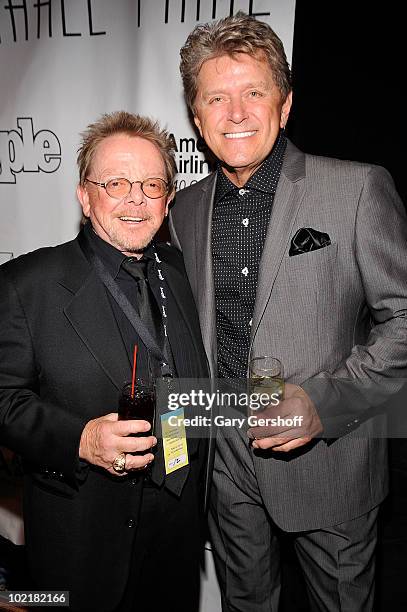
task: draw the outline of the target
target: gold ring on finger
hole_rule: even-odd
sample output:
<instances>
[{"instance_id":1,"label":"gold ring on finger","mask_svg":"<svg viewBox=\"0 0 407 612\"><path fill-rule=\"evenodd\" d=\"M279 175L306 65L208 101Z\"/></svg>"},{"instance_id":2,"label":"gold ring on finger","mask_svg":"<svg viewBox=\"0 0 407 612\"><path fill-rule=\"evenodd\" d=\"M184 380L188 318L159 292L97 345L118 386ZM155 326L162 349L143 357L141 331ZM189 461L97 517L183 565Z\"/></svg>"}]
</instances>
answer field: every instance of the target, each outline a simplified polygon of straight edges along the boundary
<instances>
[{"instance_id":1,"label":"gold ring on finger","mask_svg":"<svg viewBox=\"0 0 407 612\"><path fill-rule=\"evenodd\" d=\"M121 473L125 471L126 467L126 453L122 452L113 460L112 465L114 471L118 473Z\"/></svg>"}]
</instances>

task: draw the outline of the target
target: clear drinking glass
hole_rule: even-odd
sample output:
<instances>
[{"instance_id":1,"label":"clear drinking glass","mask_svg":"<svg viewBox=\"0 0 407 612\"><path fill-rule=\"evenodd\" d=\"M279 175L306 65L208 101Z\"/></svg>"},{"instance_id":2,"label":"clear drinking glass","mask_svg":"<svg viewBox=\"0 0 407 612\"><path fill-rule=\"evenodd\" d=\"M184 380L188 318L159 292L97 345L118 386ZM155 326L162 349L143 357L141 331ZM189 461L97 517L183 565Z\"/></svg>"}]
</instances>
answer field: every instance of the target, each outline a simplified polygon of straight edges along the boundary
<instances>
[{"instance_id":1,"label":"clear drinking glass","mask_svg":"<svg viewBox=\"0 0 407 612\"><path fill-rule=\"evenodd\" d=\"M139 419L148 421L152 428L148 431L135 434L137 436L148 436L153 435L155 422L155 389L153 384L149 381L145 381L137 379L134 387L134 391L132 394L132 383L126 383L123 388L119 399L118 414L119 420Z\"/></svg>"},{"instance_id":2,"label":"clear drinking glass","mask_svg":"<svg viewBox=\"0 0 407 612\"><path fill-rule=\"evenodd\" d=\"M259 356L251 359L249 366L249 391L251 395L262 395L262 401L260 406L256 407L254 411L252 407L249 412L252 414L260 412L267 407L267 395L270 399L270 404L275 405L284 398L284 375L282 362L278 358L270 356Z\"/></svg>"}]
</instances>

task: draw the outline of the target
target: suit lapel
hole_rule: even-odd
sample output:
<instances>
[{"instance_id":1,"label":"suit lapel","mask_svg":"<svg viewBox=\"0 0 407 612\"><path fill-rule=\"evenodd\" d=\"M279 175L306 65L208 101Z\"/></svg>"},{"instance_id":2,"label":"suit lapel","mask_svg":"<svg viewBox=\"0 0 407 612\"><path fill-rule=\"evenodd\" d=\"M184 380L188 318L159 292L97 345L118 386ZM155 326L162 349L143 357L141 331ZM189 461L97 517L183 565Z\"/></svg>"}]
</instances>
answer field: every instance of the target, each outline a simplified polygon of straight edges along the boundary
<instances>
[{"instance_id":1,"label":"suit lapel","mask_svg":"<svg viewBox=\"0 0 407 612\"><path fill-rule=\"evenodd\" d=\"M216 186L215 172L202 187L201 197L195 208L195 231L196 241L195 245L196 251L195 255L198 305L203 342L210 366L211 375L215 375L217 358L216 335L216 313L212 250L212 220L215 190Z\"/></svg>"},{"instance_id":2,"label":"suit lapel","mask_svg":"<svg viewBox=\"0 0 407 612\"><path fill-rule=\"evenodd\" d=\"M268 228L260 264L255 306L252 327L252 343L268 302L286 249L292 235L292 230L300 207L305 194L305 155L297 149L288 140L283 166L274 201L271 218Z\"/></svg>"},{"instance_id":3,"label":"suit lapel","mask_svg":"<svg viewBox=\"0 0 407 612\"><path fill-rule=\"evenodd\" d=\"M129 377L130 366L127 353L105 289L81 253L84 261L76 262L71 266L70 271L59 283L73 293L73 297L70 303L64 308L64 312L73 328L105 373L119 390Z\"/></svg>"}]
</instances>

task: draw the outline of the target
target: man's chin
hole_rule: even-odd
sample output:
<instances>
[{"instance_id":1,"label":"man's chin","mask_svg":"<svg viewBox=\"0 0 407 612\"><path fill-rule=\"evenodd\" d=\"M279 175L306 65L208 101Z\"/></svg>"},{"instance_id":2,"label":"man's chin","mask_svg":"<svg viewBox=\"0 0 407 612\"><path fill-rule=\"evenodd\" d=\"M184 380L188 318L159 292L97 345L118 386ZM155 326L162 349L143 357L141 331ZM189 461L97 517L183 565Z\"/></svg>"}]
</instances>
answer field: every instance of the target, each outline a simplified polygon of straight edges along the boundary
<instances>
[{"instance_id":1,"label":"man's chin","mask_svg":"<svg viewBox=\"0 0 407 612\"><path fill-rule=\"evenodd\" d=\"M120 251L130 256L132 255L137 256L137 255L141 256L152 241L153 237L152 237L136 244L132 243L121 243L119 247Z\"/></svg>"},{"instance_id":2,"label":"man's chin","mask_svg":"<svg viewBox=\"0 0 407 612\"><path fill-rule=\"evenodd\" d=\"M130 248L124 249L124 251L126 254L135 255L143 255L144 252L148 245L146 245L146 246L138 248Z\"/></svg>"}]
</instances>

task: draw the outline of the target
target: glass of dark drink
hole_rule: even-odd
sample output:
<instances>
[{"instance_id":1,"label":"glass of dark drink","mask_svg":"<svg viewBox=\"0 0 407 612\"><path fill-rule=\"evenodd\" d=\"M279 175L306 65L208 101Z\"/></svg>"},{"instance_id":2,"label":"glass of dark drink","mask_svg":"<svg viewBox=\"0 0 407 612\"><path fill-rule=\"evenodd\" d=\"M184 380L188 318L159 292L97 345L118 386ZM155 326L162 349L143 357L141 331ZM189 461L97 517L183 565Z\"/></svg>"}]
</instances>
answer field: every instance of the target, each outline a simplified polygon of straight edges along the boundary
<instances>
[{"instance_id":1,"label":"glass of dark drink","mask_svg":"<svg viewBox=\"0 0 407 612\"><path fill-rule=\"evenodd\" d=\"M135 384L134 389L134 394L132 394L132 384L127 382L124 386L119 400L118 415L119 420L126 420L135 419L144 420L150 423L151 429L146 432L141 432L133 435L140 436L148 436L153 435L155 423L155 405L156 401L154 384L138 379Z\"/></svg>"}]
</instances>

